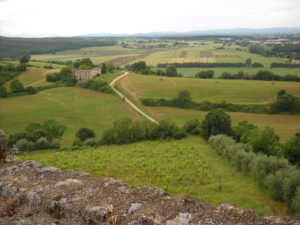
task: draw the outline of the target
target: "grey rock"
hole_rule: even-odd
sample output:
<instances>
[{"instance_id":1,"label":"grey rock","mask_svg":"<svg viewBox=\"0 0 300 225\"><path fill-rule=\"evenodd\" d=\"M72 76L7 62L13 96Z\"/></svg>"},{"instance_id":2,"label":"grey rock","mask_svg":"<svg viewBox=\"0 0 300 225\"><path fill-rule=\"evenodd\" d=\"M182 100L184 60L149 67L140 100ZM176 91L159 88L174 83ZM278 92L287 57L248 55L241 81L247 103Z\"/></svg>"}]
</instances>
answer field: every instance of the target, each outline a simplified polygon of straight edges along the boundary
<instances>
[{"instance_id":1,"label":"grey rock","mask_svg":"<svg viewBox=\"0 0 300 225\"><path fill-rule=\"evenodd\" d=\"M38 170L39 173L54 172L60 171L61 170L55 167L44 167Z\"/></svg>"},{"instance_id":2,"label":"grey rock","mask_svg":"<svg viewBox=\"0 0 300 225\"><path fill-rule=\"evenodd\" d=\"M69 179L62 181L58 181L55 185L55 187L63 187L76 186L81 185L84 183L80 180L74 179Z\"/></svg>"},{"instance_id":3,"label":"grey rock","mask_svg":"<svg viewBox=\"0 0 300 225\"><path fill-rule=\"evenodd\" d=\"M42 204L43 200L42 202L42 192L44 191L40 190L33 190L35 191L30 191L27 196L28 202L29 202L29 206L34 209L39 209Z\"/></svg>"},{"instance_id":4,"label":"grey rock","mask_svg":"<svg viewBox=\"0 0 300 225\"><path fill-rule=\"evenodd\" d=\"M128 213L132 213L136 211L141 208L143 204L139 203L132 203L128 211Z\"/></svg>"},{"instance_id":5,"label":"grey rock","mask_svg":"<svg viewBox=\"0 0 300 225\"><path fill-rule=\"evenodd\" d=\"M10 198L15 196L17 192L17 188L15 187L7 186L3 186L2 189L2 196L5 198Z\"/></svg>"},{"instance_id":6,"label":"grey rock","mask_svg":"<svg viewBox=\"0 0 300 225\"><path fill-rule=\"evenodd\" d=\"M33 160L30 160L25 162L20 165L22 168L40 168L44 166L40 163Z\"/></svg>"},{"instance_id":7,"label":"grey rock","mask_svg":"<svg viewBox=\"0 0 300 225\"><path fill-rule=\"evenodd\" d=\"M166 223L166 225L186 225L190 222L191 218L191 214L185 213L180 213L176 218L172 220L168 220Z\"/></svg>"},{"instance_id":8,"label":"grey rock","mask_svg":"<svg viewBox=\"0 0 300 225\"><path fill-rule=\"evenodd\" d=\"M107 215L112 212L111 211L109 208L110 207L102 206L86 206L85 209L86 219L87 221L92 220L90 219L97 220L99 222L104 222L105 220L106 215Z\"/></svg>"}]
</instances>

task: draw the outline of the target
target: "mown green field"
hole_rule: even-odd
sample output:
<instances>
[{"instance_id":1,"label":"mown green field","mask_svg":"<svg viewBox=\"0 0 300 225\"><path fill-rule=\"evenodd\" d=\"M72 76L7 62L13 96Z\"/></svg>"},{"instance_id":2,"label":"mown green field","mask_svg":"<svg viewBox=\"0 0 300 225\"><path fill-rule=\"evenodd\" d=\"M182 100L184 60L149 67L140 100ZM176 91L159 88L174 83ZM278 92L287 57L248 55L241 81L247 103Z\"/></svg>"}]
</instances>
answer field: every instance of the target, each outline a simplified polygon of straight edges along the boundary
<instances>
[{"instance_id":1,"label":"mown green field","mask_svg":"<svg viewBox=\"0 0 300 225\"><path fill-rule=\"evenodd\" d=\"M258 128L262 129L267 126L274 128L275 132L280 136L280 140L284 142L295 135L295 133L300 132L300 115L279 115L259 114L255 114L239 112L226 112L231 118L233 126L239 122L239 121L246 120L251 123L256 125ZM146 111L156 119L158 120L165 119L169 119L175 122L179 125L184 125L188 120L197 119L203 120L208 112L187 109L183 109L167 107L144 107Z\"/></svg>"},{"instance_id":2,"label":"mown green field","mask_svg":"<svg viewBox=\"0 0 300 225\"><path fill-rule=\"evenodd\" d=\"M33 67L28 67L26 71L17 76L16 79L20 80L25 87L30 86L39 86L48 85L52 83L46 81L46 78L47 74L59 71L56 69L45 69ZM9 81L4 84L4 87L5 85L8 89L10 86L11 81Z\"/></svg>"},{"instance_id":3,"label":"mown green field","mask_svg":"<svg viewBox=\"0 0 300 225\"><path fill-rule=\"evenodd\" d=\"M263 103L268 103L274 100L279 90L285 89L287 92L300 97L300 82L280 82L264 81L242 80L222 80L208 79L186 78L174 78L157 76L141 75L131 73L130 75L125 77L122 82L124 89L137 98L167 98L169 99L175 97L181 90L190 90L193 101L210 101L212 102L227 101L231 103L256 103L254 104Z\"/></svg>"},{"instance_id":4,"label":"mown green field","mask_svg":"<svg viewBox=\"0 0 300 225\"><path fill-rule=\"evenodd\" d=\"M258 185L254 179L236 171L235 168L219 157L215 151L204 141L198 137L191 137L177 141L151 141L119 146L106 146L73 151L53 151L55 150L29 152L21 155L21 160L36 160L41 162L47 166L55 166L64 169L72 169L89 172L93 175L99 177L111 177L122 180L134 186L150 185L162 188L172 195L187 195L203 199L214 205L226 202L230 202L243 207L254 209L258 214L263 215L285 214L286 212L283 205L272 200L265 191Z\"/></svg>"},{"instance_id":5,"label":"mown green field","mask_svg":"<svg viewBox=\"0 0 300 225\"><path fill-rule=\"evenodd\" d=\"M63 138L62 145L70 145L75 137L77 130L83 127L94 129L98 137L106 129L112 126L113 121L124 118L129 118L140 119L140 116L136 113L123 102L114 96L90 90L73 87L62 87L46 90L34 95L29 95L0 99L0 126L8 135L12 133L22 131L27 124L31 122L42 122L50 119L54 119L63 124L68 128Z\"/></svg>"}]
</instances>

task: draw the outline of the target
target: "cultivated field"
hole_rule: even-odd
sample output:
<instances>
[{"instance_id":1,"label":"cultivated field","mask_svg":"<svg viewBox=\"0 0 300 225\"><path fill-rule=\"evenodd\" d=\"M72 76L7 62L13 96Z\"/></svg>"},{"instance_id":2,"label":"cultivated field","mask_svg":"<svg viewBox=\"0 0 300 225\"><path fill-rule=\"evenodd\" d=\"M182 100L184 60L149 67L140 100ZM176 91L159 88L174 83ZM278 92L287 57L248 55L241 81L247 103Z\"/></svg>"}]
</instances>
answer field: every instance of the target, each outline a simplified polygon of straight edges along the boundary
<instances>
[{"instance_id":1,"label":"cultivated field","mask_svg":"<svg viewBox=\"0 0 300 225\"><path fill-rule=\"evenodd\" d=\"M89 57L96 64L100 64L104 62L110 62L120 66L143 60L149 65L155 67L161 63L173 63L196 62L212 63L213 62L244 63L247 58L251 58L253 62L258 62L263 64L264 68L212 68L218 76L224 72L228 72L232 73L242 71L252 74L256 73L259 70L268 70L280 75L293 74L300 74L300 69L291 69L287 68L281 69L276 69L270 68L270 64L274 62L286 62L287 60L278 58L266 57L256 54L249 53L246 48L238 46L232 45L231 46L214 43L211 41L206 41L184 42L190 44L190 46L180 47L176 47L172 46L174 40L167 43L169 47L165 48L142 49L128 48L122 48L121 46L97 47L84 48L76 50L68 50L54 54L32 55L32 59L36 60L47 61L51 60L60 61L77 60L77 59ZM182 68L178 70L186 77L194 76L198 72L202 70L206 70L206 68ZM36 66L44 66L43 62L31 62ZM149 46L156 44L166 44L166 42L160 42L156 43L150 43ZM131 40L125 42L131 45L137 44ZM52 64L56 67L58 65Z\"/></svg>"},{"instance_id":2,"label":"cultivated field","mask_svg":"<svg viewBox=\"0 0 300 225\"><path fill-rule=\"evenodd\" d=\"M285 214L286 212L283 205L270 199L265 191L260 188L254 179L236 171L229 163L219 157L215 151L210 147L200 137L191 137L178 141L151 141L119 146L106 146L74 151L57 151L53 150L28 152L20 156L24 160L36 160L41 162L47 166L55 166L64 169L72 169L89 172L93 175L99 177L112 177L123 180L131 185L136 186L150 185L162 188L172 195L187 195L203 199L214 205L226 202L230 202L243 207L254 209L258 214L263 215Z\"/></svg>"},{"instance_id":3,"label":"cultivated field","mask_svg":"<svg viewBox=\"0 0 300 225\"><path fill-rule=\"evenodd\" d=\"M70 146L75 137L77 130L83 127L94 129L98 137L106 129L112 126L112 122L119 119L126 118L140 119L140 116L136 113L127 105L116 97L112 95L105 94L90 90L72 87L63 87L46 90L34 95L30 95L0 99L0 126L8 135L15 132L21 132L28 123L33 122L42 122L51 119L56 120L68 127L61 144Z\"/></svg>"},{"instance_id":4,"label":"cultivated field","mask_svg":"<svg viewBox=\"0 0 300 225\"><path fill-rule=\"evenodd\" d=\"M193 101L210 101L212 102L227 101L231 103L251 103L255 104L264 103L268 103L274 100L279 90L285 89L287 92L300 97L300 82L275 82L273 86L272 81L234 80L196 79L198 78L174 78L158 76L142 75L132 73L124 78L122 81L123 88L136 98L167 98L169 99L175 97L181 90L190 90Z\"/></svg>"}]
</instances>

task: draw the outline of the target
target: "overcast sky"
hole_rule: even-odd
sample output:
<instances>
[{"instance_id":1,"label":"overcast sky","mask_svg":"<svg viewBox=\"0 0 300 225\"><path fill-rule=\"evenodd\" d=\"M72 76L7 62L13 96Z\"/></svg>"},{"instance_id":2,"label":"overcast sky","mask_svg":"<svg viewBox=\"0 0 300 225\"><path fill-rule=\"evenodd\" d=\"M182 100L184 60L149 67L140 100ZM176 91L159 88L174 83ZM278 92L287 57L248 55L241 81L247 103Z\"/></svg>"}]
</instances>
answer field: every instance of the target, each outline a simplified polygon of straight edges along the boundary
<instances>
[{"instance_id":1,"label":"overcast sky","mask_svg":"<svg viewBox=\"0 0 300 225\"><path fill-rule=\"evenodd\" d=\"M97 33L136 33L170 31L184 31L214 29L241 28L294 27L300 27L300 0L179 0L87 0L0 0L0 35L5 36L70 36Z\"/></svg>"}]
</instances>

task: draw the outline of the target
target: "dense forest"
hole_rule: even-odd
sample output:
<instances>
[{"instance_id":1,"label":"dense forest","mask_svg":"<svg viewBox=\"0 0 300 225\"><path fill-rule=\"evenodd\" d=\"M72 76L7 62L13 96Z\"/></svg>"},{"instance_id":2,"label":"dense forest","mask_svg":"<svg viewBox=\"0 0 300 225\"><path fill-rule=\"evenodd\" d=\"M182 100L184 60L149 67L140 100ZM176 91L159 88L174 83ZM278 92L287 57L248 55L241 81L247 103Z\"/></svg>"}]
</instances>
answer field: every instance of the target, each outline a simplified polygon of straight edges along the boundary
<instances>
[{"instance_id":1,"label":"dense forest","mask_svg":"<svg viewBox=\"0 0 300 225\"><path fill-rule=\"evenodd\" d=\"M106 46L111 46L116 44L115 40L105 38L85 37L60 38L18 38L0 37L0 59L13 58L17 58L22 55L27 54L40 54L51 53L55 54L55 52L60 51L71 49L77 49L85 47Z\"/></svg>"}]
</instances>

